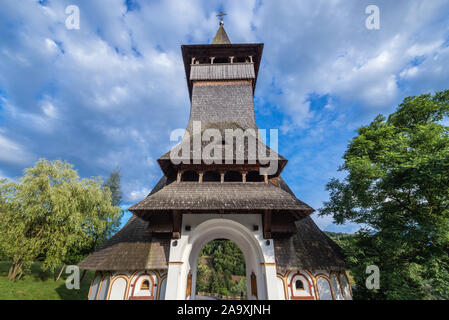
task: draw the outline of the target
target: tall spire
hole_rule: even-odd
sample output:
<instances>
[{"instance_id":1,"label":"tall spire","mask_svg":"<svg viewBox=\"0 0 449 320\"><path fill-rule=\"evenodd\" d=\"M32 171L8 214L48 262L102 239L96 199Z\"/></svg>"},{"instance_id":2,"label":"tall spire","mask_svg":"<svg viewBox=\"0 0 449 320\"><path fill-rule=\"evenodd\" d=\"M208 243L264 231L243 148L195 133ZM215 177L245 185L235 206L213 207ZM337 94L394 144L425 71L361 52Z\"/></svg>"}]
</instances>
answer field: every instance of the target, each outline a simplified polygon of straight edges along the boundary
<instances>
[{"instance_id":1,"label":"tall spire","mask_svg":"<svg viewBox=\"0 0 449 320\"><path fill-rule=\"evenodd\" d=\"M223 26L224 25L223 16L227 15L228 14L224 13L222 11L216 16L220 18L220 25L214 38L212 42L212 44L229 44L231 43Z\"/></svg>"}]
</instances>

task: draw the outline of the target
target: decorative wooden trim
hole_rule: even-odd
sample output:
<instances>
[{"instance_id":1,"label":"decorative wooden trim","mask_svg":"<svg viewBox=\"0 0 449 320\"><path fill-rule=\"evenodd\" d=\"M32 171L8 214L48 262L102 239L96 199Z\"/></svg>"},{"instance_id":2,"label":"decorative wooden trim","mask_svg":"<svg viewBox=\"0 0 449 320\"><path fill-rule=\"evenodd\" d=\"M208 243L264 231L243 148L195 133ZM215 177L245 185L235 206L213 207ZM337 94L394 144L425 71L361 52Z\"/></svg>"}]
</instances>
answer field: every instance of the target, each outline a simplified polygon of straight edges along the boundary
<instances>
[{"instance_id":1,"label":"decorative wooden trim","mask_svg":"<svg viewBox=\"0 0 449 320\"><path fill-rule=\"evenodd\" d=\"M101 288L103 284L103 282L105 278L105 277L102 272L100 272L101 276L101 281L100 279L99 287L97 293L95 297L95 300L98 300L100 291L101 291Z\"/></svg>"},{"instance_id":2,"label":"decorative wooden trim","mask_svg":"<svg viewBox=\"0 0 449 320\"><path fill-rule=\"evenodd\" d=\"M349 289L351 297L352 299L353 295L352 288L350 284L349 279L346 273L346 271L344 271L340 273L345 276Z\"/></svg>"},{"instance_id":3,"label":"decorative wooden trim","mask_svg":"<svg viewBox=\"0 0 449 320\"><path fill-rule=\"evenodd\" d=\"M136 276L138 273L142 272L145 272L145 270L137 270L139 271L135 271L132 273L131 274L129 278L130 278L131 281L135 275Z\"/></svg>"},{"instance_id":4,"label":"decorative wooden trim","mask_svg":"<svg viewBox=\"0 0 449 320\"><path fill-rule=\"evenodd\" d=\"M141 296L131 296L130 295L129 300L154 300L153 297Z\"/></svg>"},{"instance_id":5,"label":"decorative wooden trim","mask_svg":"<svg viewBox=\"0 0 449 320\"><path fill-rule=\"evenodd\" d=\"M161 278L159 274L158 270L152 270L149 272L153 272L155 275L157 279L157 283L156 292L155 294L156 300L159 300L159 295L161 284Z\"/></svg>"},{"instance_id":6,"label":"decorative wooden trim","mask_svg":"<svg viewBox=\"0 0 449 320\"><path fill-rule=\"evenodd\" d=\"M329 284L330 289L331 291L332 299L335 300L335 296L332 285L330 278L327 275L320 273L316 275L316 280L318 281L319 278L323 278L327 280Z\"/></svg>"},{"instance_id":7,"label":"decorative wooden trim","mask_svg":"<svg viewBox=\"0 0 449 320\"><path fill-rule=\"evenodd\" d=\"M345 291L342 284L341 279L341 272L338 272L336 275L340 288L343 298L344 300L346 297L346 295L344 291Z\"/></svg>"},{"instance_id":8,"label":"decorative wooden trim","mask_svg":"<svg viewBox=\"0 0 449 320\"><path fill-rule=\"evenodd\" d=\"M263 231L264 239L271 239L272 235L271 234L271 225L272 215L271 210L264 210L263 219Z\"/></svg>"},{"instance_id":9,"label":"decorative wooden trim","mask_svg":"<svg viewBox=\"0 0 449 320\"><path fill-rule=\"evenodd\" d=\"M340 278L338 273L334 271L330 271L329 276L330 282L331 280L331 286L332 284L332 275L334 274L337 279L337 286L339 286L339 289L341 294L344 300L345 296L345 295L343 291L344 291L341 284Z\"/></svg>"},{"instance_id":10,"label":"decorative wooden trim","mask_svg":"<svg viewBox=\"0 0 449 320\"><path fill-rule=\"evenodd\" d=\"M118 274L118 275L111 277L106 300L109 300L110 298L111 290L114 283L118 278L122 278L125 279L126 283L124 298L123 300L127 300L129 289L129 284L130 280L128 276L124 274Z\"/></svg>"},{"instance_id":11,"label":"decorative wooden trim","mask_svg":"<svg viewBox=\"0 0 449 320\"><path fill-rule=\"evenodd\" d=\"M276 266L276 263L274 262L262 262L261 265L264 266Z\"/></svg>"},{"instance_id":12,"label":"decorative wooden trim","mask_svg":"<svg viewBox=\"0 0 449 320\"><path fill-rule=\"evenodd\" d=\"M291 293L291 299L294 300L314 300L315 298L312 291L313 287L306 275L305 275L299 271L296 272L296 273L292 275L290 279L290 283L288 286L290 287ZM309 286L309 296L295 296L293 289L293 281L296 275L302 276L307 282L308 288Z\"/></svg>"},{"instance_id":13,"label":"decorative wooden trim","mask_svg":"<svg viewBox=\"0 0 449 320\"><path fill-rule=\"evenodd\" d=\"M165 274L161 276L157 270L156 273L157 271L157 275L159 278L158 282L159 284L157 290L157 300L160 300L160 296L162 288L163 281L167 278L167 274Z\"/></svg>"},{"instance_id":14,"label":"decorative wooden trim","mask_svg":"<svg viewBox=\"0 0 449 320\"><path fill-rule=\"evenodd\" d=\"M256 297L257 301L258 299L258 295L257 280L256 276L254 272L253 271L250 278L251 284L251 295Z\"/></svg>"},{"instance_id":15,"label":"decorative wooden trim","mask_svg":"<svg viewBox=\"0 0 449 320\"><path fill-rule=\"evenodd\" d=\"M95 296L95 299L92 300L96 300L96 296L98 295L98 289L102 280L101 272L97 271L96 272L91 282L88 293L88 300L89 298L91 293L92 287L96 278L99 277L100 277L99 283L98 284L97 292Z\"/></svg>"},{"instance_id":16,"label":"decorative wooden trim","mask_svg":"<svg viewBox=\"0 0 449 320\"><path fill-rule=\"evenodd\" d=\"M279 184L278 177L272 177L274 178L270 178L269 181L271 183L274 185L279 187Z\"/></svg>"},{"instance_id":17,"label":"decorative wooden trim","mask_svg":"<svg viewBox=\"0 0 449 320\"><path fill-rule=\"evenodd\" d=\"M171 265L181 265L185 262L179 261L169 261L168 264Z\"/></svg>"},{"instance_id":18,"label":"decorative wooden trim","mask_svg":"<svg viewBox=\"0 0 449 320\"><path fill-rule=\"evenodd\" d=\"M289 300L287 285L286 278L280 274L278 273L277 272L277 277L281 279L283 283L284 294L284 298L285 300Z\"/></svg>"},{"instance_id":19,"label":"decorative wooden trim","mask_svg":"<svg viewBox=\"0 0 449 320\"><path fill-rule=\"evenodd\" d=\"M131 296L130 294L129 300L154 300L154 288L157 287L155 280L151 274L149 274L146 270L138 276L137 277L134 281L134 283L130 284L130 287L132 287ZM152 282L152 285L150 291L151 295L149 296L134 296L135 289L138 279L143 276L149 276Z\"/></svg>"},{"instance_id":20,"label":"decorative wooden trim","mask_svg":"<svg viewBox=\"0 0 449 320\"><path fill-rule=\"evenodd\" d=\"M319 295L317 286L316 279L312 272L311 272L307 270L303 270L312 280L313 285L314 289L314 293L316 300L319 300Z\"/></svg>"},{"instance_id":21,"label":"decorative wooden trim","mask_svg":"<svg viewBox=\"0 0 449 320\"><path fill-rule=\"evenodd\" d=\"M187 279L186 292L186 300L191 294L192 278L192 274L189 272Z\"/></svg>"},{"instance_id":22,"label":"decorative wooden trim","mask_svg":"<svg viewBox=\"0 0 449 320\"><path fill-rule=\"evenodd\" d=\"M95 300L98 300L99 296L103 283L106 278L107 277L111 278L112 276L112 274L108 272L104 273L104 275L101 271L102 277L102 279L100 281L99 288L96 295ZM106 295L105 300L107 300L107 296L108 292L106 292ZM108 280L110 281L110 279ZM109 283L110 286L110 282ZM109 288L108 289L109 291Z\"/></svg>"},{"instance_id":23,"label":"decorative wooden trim","mask_svg":"<svg viewBox=\"0 0 449 320\"><path fill-rule=\"evenodd\" d=\"M177 210L173 210L172 217L173 215L173 227L172 238L175 239L180 239L181 232L182 218L181 212Z\"/></svg>"}]
</instances>

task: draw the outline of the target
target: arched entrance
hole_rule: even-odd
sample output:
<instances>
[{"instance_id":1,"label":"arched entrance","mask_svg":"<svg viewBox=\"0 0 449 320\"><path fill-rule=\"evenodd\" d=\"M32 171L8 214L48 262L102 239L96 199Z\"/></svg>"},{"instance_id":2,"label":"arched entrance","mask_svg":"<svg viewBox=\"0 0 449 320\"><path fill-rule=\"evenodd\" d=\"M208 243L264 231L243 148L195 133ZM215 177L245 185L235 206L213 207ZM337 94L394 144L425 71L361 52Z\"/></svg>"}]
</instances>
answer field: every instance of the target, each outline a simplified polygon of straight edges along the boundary
<instances>
[{"instance_id":1,"label":"arched entrance","mask_svg":"<svg viewBox=\"0 0 449 320\"><path fill-rule=\"evenodd\" d=\"M204 246L201 250L198 258L196 286L196 299L205 300L215 299L213 297L219 295L221 299L246 299L247 293L246 268L243 254L235 243L226 239L215 239Z\"/></svg>"},{"instance_id":2,"label":"arched entrance","mask_svg":"<svg viewBox=\"0 0 449 320\"><path fill-rule=\"evenodd\" d=\"M231 240L240 248L245 258L247 286L247 298L250 300L263 299L267 298L264 269L262 264L264 261L264 255L258 240L248 228L241 224L235 221L227 219L212 219L199 224L192 233L184 250L185 264L185 272L186 286L191 285L190 291L186 288L190 295L187 299L195 299L198 258L201 250L208 242L218 238Z\"/></svg>"}]
</instances>

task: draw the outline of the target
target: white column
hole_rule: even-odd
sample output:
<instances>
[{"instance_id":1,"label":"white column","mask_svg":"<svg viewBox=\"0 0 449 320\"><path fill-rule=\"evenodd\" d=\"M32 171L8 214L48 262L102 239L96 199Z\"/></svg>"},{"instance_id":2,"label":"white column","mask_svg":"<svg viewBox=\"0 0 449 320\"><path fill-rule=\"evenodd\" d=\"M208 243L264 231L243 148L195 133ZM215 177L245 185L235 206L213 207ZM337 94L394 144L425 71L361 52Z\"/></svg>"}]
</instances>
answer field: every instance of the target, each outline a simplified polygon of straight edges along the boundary
<instances>
[{"instance_id":1,"label":"white column","mask_svg":"<svg viewBox=\"0 0 449 320\"><path fill-rule=\"evenodd\" d=\"M263 273L265 283L266 287L267 295L266 299L271 300L279 300L284 298L279 296L279 292L277 284L276 268L275 259L275 255L273 243L273 239L266 239L260 238L259 242L261 245L264 256L264 262L262 263Z\"/></svg>"},{"instance_id":2,"label":"white column","mask_svg":"<svg viewBox=\"0 0 449 320\"><path fill-rule=\"evenodd\" d=\"M179 287L181 282L182 264L174 264L170 263L168 267L167 281L166 286L165 300L176 300L180 299L179 294Z\"/></svg>"},{"instance_id":3,"label":"white column","mask_svg":"<svg viewBox=\"0 0 449 320\"><path fill-rule=\"evenodd\" d=\"M280 297L278 288L276 272L276 265L274 264L266 264L268 263L264 264L264 268L265 279L267 291L267 299L270 300L283 300L283 297Z\"/></svg>"},{"instance_id":4,"label":"white column","mask_svg":"<svg viewBox=\"0 0 449 320\"><path fill-rule=\"evenodd\" d=\"M181 234L181 239L171 240L169 257L167 279L165 300L181 300L185 299L185 295L186 291L185 284L186 280L185 269L188 262L183 260L184 252L186 248L186 244L188 241L188 237Z\"/></svg>"}]
</instances>

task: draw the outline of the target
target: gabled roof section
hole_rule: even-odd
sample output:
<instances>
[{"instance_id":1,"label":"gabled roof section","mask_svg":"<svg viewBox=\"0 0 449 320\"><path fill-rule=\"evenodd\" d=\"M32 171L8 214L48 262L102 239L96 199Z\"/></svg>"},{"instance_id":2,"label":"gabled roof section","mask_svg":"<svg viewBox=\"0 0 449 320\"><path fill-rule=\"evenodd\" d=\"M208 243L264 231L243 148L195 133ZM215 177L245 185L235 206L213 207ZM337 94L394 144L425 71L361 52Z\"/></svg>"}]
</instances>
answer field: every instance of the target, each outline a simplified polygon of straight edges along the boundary
<instances>
[{"instance_id":1,"label":"gabled roof section","mask_svg":"<svg viewBox=\"0 0 449 320\"><path fill-rule=\"evenodd\" d=\"M221 22L218 30L211 44L229 44L231 43L224 28L222 23Z\"/></svg>"}]
</instances>

